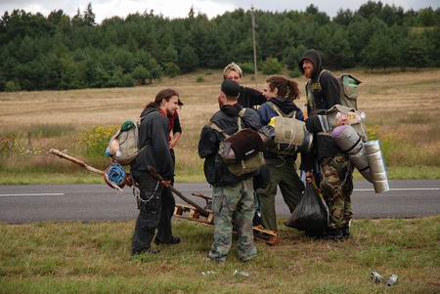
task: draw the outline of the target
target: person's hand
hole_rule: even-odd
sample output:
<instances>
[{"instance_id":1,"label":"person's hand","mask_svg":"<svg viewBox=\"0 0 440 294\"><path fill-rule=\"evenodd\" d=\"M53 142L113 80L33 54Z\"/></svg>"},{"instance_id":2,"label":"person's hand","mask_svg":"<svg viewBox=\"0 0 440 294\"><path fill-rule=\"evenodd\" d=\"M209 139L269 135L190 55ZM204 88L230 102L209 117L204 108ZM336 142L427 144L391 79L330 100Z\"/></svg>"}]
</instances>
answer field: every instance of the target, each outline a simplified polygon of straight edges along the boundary
<instances>
[{"instance_id":1,"label":"person's hand","mask_svg":"<svg viewBox=\"0 0 440 294\"><path fill-rule=\"evenodd\" d=\"M171 185L171 180L164 180L166 179L160 181L160 183L165 187L170 187Z\"/></svg>"},{"instance_id":2,"label":"person's hand","mask_svg":"<svg viewBox=\"0 0 440 294\"><path fill-rule=\"evenodd\" d=\"M310 184L314 181L314 176L312 171L307 171L305 172L306 176L306 182Z\"/></svg>"},{"instance_id":3,"label":"person's hand","mask_svg":"<svg viewBox=\"0 0 440 294\"><path fill-rule=\"evenodd\" d=\"M173 138L169 141L169 148L170 150L174 149L175 146L177 142L177 140Z\"/></svg>"}]
</instances>

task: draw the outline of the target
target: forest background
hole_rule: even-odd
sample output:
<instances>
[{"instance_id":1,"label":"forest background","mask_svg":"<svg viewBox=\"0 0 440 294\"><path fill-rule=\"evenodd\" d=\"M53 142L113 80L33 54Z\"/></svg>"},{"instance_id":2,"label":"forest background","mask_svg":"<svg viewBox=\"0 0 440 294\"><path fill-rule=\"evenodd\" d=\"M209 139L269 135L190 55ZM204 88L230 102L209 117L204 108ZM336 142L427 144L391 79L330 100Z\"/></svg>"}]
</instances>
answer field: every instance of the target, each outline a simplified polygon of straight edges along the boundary
<instances>
[{"instance_id":1,"label":"forest background","mask_svg":"<svg viewBox=\"0 0 440 294\"><path fill-rule=\"evenodd\" d=\"M92 7L90 3L83 12L79 11L72 19L61 10L52 12L46 17L39 13L34 14L21 10L5 12L0 21L0 91L118 87L129 87L150 83L164 76L173 76L194 71L198 68L221 68L231 61L239 62L245 72L253 73L253 54L251 24L251 11L240 9L209 19L206 15L190 10L187 17L172 19L149 12L130 14L126 18L114 17L106 19L100 24L96 24ZM341 9L333 19L312 4L304 11L267 12L255 10L257 57L259 68L264 74L278 73L285 65L292 77L298 76L297 62L305 49L316 48L322 53L325 66L331 69L342 69L362 66L369 70L396 68L405 72L406 68L440 67L440 9L424 8L417 11L370 1L355 11Z\"/></svg>"}]
</instances>

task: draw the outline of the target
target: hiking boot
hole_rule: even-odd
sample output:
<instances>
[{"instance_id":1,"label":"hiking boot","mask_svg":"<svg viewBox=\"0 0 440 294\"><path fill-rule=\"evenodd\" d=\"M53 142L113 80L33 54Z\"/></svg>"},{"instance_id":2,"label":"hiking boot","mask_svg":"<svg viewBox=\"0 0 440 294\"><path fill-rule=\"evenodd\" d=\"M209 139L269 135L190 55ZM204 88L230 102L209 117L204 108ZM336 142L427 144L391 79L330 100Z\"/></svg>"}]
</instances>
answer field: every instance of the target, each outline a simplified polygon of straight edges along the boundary
<instances>
[{"instance_id":1,"label":"hiking boot","mask_svg":"<svg viewBox=\"0 0 440 294\"><path fill-rule=\"evenodd\" d=\"M155 238L154 243L157 245L163 244L168 245L175 245L180 243L181 241L180 237L176 236L172 236L170 241L166 242L160 241L159 239Z\"/></svg>"},{"instance_id":2,"label":"hiking boot","mask_svg":"<svg viewBox=\"0 0 440 294\"><path fill-rule=\"evenodd\" d=\"M325 236L324 239L338 241L342 241L344 238L342 231L342 229L330 229Z\"/></svg>"},{"instance_id":3,"label":"hiking boot","mask_svg":"<svg viewBox=\"0 0 440 294\"><path fill-rule=\"evenodd\" d=\"M348 224L346 225L342 228L342 233L344 238L349 238L350 236L350 228Z\"/></svg>"},{"instance_id":4,"label":"hiking boot","mask_svg":"<svg viewBox=\"0 0 440 294\"><path fill-rule=\"evenodd\" d=\"M227 255L221 255L220 253L211 250L208 254L208 258L212 261L217 263L221 263L226 261Z\"/></svg>"},{"instance_id":5,"label":"hiking boot","mask_svg":"<svg viewBox=\"0 0 440 294\"><path fill-rule=\"evenodd\" d=\"M274 246L281 242L281 238L277 235L278 236L271 236L266 242L267 245Z\"/></svg>"},{"instance_id":6,"label":"hiking boot","mask_svg":"<svg viewBox=\"0 0 440 294\"><path fill-rule=\"evenodd\" d=\"M155 255L160 253L160 250L156 250L149 248L148 249L144 249L140 251L136 252L132 252L132 258L133 258L139 255L144 254L150 254Z\"/></svg>"},{"instance_id":7,"label":"hiking boot","mask_svg":"<svg viewBox=\"0 0 440 294\"><path fill-rule=\"evenodd\" d=\"M312 239L317 240L322 239L326 237L327 233L326 231L318 232L305 231L305 236Z\"/></svg>"},{"instance_id":8,"label":"hiking boot","mask_svg":"<svg viewBox=\"0 0 440 294\"><path fill-rule=\"evenodd\" d=\"M250 261L254 259L255 258L257 254L255 253L256 254L247 255L249 256L239 257L239 259L240 261L245 263Z\"/></svg>"}]
</instances>

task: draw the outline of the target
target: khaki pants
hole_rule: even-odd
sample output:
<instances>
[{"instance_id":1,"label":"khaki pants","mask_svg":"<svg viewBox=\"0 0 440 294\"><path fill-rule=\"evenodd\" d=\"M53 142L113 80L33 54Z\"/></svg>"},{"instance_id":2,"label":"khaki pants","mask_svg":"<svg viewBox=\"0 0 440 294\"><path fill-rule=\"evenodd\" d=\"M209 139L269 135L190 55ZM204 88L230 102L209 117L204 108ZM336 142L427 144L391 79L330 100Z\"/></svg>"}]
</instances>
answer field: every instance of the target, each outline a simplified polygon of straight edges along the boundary
<instances>
[{"instance_id":1,"label":"khaki pants","mask_svg":"<svg viewBox=\"0 0 440 294\"><path fill-rule=\"evenodd\" d=\"M267 229L277 231L277 225L275 205L275 198L277 191L277 187L279 186L284 200L290 210L291 214L301 198L304 185L299 178L296 171L294 160L288 160L281 166L277 165L267 164L270 175L270 181L266 188L257 190L257 196L260 202L263 226Z\"/></svg>"}]
</instances>

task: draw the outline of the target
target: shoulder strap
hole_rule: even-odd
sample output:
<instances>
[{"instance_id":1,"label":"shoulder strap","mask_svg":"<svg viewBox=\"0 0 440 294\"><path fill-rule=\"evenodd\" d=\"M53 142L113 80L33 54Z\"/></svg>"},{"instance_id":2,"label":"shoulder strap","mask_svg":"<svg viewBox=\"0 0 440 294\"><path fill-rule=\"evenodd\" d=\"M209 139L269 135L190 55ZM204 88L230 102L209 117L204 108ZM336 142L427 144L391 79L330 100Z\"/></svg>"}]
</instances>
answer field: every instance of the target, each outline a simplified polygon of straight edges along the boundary
<instances>
[{"instance_id":1,"label":"shoulder strap","mask_svg":"<svg viewBox=\"0 0 440 294\"><path fill-rule=\"evenodd\" d=\"M239 111L237 119L237 123L238 131L241 131L242 129L242 120L246 111L246 108L243 108Z\"/></svg>"},{"instance_id":2,"label":"shoulder strap","mask_svg":"<svg viewBox=\"0 0 440 294\"><path fill-rule=\"evenodd\" d=\"M225 138L229 138L230 136L222 129L215 123L211 121L210 127L215 130L222 134Z\"/></svg>"},{"instance_id":3,"label":"shoulder strap","mask_svg":"<svg viewBox=\"0 0 440 294\"><path fill-rule=\"evenodd\" d=\"M242 128L241 123L242 125L242 119L244 116L246 109L247 108L243 108L239 111L237 119L238 126L238 130L239 132ZM224 135L225 138L229 138L231 136L229 135L215 123L211 121L210 127L215 130L219 132Z\"/></svg>"},{"instance_id":4,"label":"shoulder strap","mask_svg":"<svg viewBox=\"0 0 440 294\"><path fill-rule=\"evenodd\" d=\"M272 110L276 112L279 116L290 118L295 117L296 113L296 110L293 111L288 114L284 114L278 106L273 103L269 101L267 103Z\"/></svg>"},{"instance_id":5,"label":"shoulder strap","mask_svg":"<svg viewBox=\"0 0 440 294\"><path fill-rule=\"evenodd\" d=\"M239 117L243 118L247 108L243 108L239 111L238 115Z\"/></svg>"},{"instance_id":6,"label":"shoulder strap","mask_svg":"<svg viewBox=\"0 0 440 294\"><path fill-rule=\"evenodd\" d=\"M322 69L319 75L318 74L318 79L317 80L320 84L320 79L323 73L326 72L330 72L330 71L326 69Z\"/></svg>"}]
</instances>

